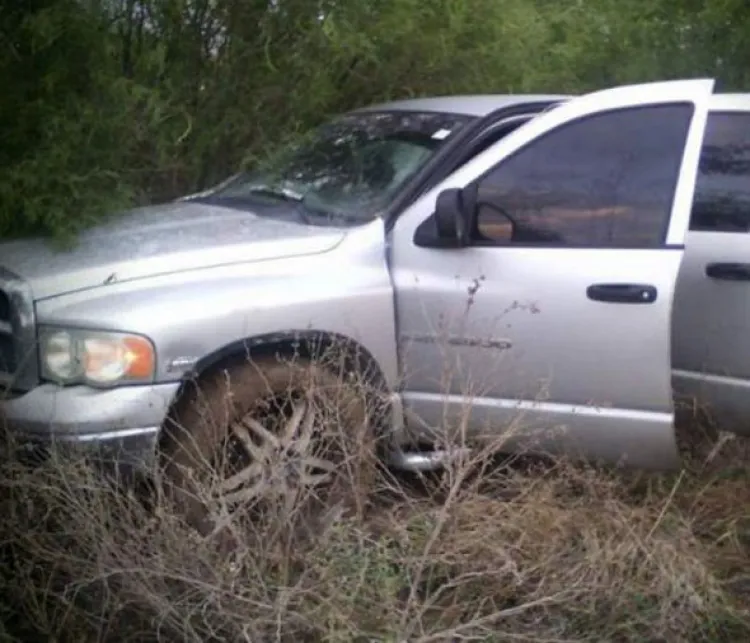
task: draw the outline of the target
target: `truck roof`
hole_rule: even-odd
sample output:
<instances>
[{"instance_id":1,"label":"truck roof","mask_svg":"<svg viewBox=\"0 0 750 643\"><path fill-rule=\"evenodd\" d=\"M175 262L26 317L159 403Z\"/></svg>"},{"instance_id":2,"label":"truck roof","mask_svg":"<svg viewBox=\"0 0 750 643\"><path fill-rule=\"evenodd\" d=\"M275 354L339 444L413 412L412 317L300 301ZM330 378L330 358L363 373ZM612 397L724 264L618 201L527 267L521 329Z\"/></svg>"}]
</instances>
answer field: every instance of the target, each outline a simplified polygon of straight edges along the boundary
<instances>
[{"instance_id":1,"label":"truck roof","mask_svg":"<svg viewBox=\"0 0 750 643\"><path fill-rule=\"evenodd\" d=\"M437 112L461 114L469 116L482 117L496 110L525 102L545 100L555 101L571 98L567 95L523 94L477 94L475 95L461 95L428 97L399 100L376 104L362 108L356 111L406 111Z\"/></svg>"},{"instance_id":2,"label":"truck roof","mask_svg":"<svg viewBox=\"0 0 750 643\"><path fill-rule=\"evenodd\" d=\"M378 111L409 111L450 113L476 117L482 117L496 110L530 101L565 101L575 95L553 94L468 94L414 98L385 102L360 108L357 112ZM717 93L712 96L711 105L711 110L734 111L750 111L750 93Z\"/></svg>"},{"instance_id":3,"label":"truck roof","mask_svg":"<svg viewBox=\"0 0 750 643\"><path fill-rule=\"evenodd\" d=\"M717 93L712 96L711 109L715 111L750 111L750 93Z\"/></svg>"}]
</instances>

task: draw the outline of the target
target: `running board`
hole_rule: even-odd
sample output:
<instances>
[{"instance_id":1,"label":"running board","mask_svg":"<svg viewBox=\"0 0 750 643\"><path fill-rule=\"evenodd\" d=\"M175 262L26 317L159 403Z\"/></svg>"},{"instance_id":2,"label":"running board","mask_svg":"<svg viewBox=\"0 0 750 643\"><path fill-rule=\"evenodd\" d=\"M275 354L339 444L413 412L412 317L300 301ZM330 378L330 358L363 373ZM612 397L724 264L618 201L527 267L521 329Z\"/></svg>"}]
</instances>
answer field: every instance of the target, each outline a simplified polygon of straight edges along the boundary
<instances>
[{"instance_id":1,"label":"running board","mask_svg":"<svg viewBox=\"0 0 750 643\"><path fill-rule=\"evenodd\" d=\"M392 443L386 452L384 459L385 465L395 469L410 472L425 472L437 470L457 460L462 459L471 454L471 450L467 448L424 450L407 451L397 444ZM405 411L400 393L395 392L389 395L388 403L391 409L392 431L396 434L403 434L405 427Z\"/></svg>"},{"instance_id":2,"label":"running board","mask_svg":"<svg viewBox=\"0 0 750 643\"><path fill-rule=\"evenodd\" d=\"M452 462L466 457L471 454L471 450L467 448L459 448L452 450L416 451L405 451L398 448L391 449L386 457L386 464L392 468L404 471L419 472L433 471L439 469Z\"/></svg>"}]
</instances>

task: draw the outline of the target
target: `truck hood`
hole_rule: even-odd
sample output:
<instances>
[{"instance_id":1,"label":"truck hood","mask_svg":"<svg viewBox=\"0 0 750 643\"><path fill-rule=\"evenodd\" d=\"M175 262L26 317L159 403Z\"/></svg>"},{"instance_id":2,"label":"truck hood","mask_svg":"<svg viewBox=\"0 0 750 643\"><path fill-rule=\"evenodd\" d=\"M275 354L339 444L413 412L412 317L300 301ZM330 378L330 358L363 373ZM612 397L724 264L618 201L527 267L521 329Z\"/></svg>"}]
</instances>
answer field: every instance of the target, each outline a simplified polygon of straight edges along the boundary
<instances>
[{"instance_id":1,"label":"truck hood","mask_svg":"<svg viewBox=\"0 0 750 643\"><path fill-rule=\"evenodd\" d=\"M6 268L27 282L37 300L107 284L195 269L321 253L333 248L345 237L343 228L314 226L257 215L251 212L187 201L162 205L133 209L80 234L72 248L57 249L44 239L26 239L0 243L0 267Z\"/></svg>"}]
</instances>

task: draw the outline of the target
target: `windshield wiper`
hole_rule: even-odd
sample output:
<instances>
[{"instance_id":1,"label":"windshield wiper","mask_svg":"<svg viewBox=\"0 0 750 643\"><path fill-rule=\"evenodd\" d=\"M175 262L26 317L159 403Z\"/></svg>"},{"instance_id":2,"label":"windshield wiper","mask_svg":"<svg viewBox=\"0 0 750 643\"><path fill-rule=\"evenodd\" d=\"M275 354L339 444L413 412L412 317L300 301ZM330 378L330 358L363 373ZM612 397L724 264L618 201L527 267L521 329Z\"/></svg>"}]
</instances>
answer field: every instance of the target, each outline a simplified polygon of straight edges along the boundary
<instances>
[{"instance_id":1,"label":"windshield wiper","mask_svg":"<svg viewBox=\"0 0 750 643\"><path fill-rule=\"evenodd\" d=\"M304 223L311 225L320 225L322 220L332 224L347 223L362 223L362 218L340 212L331 211L311 205L305 195L299 193L294 190L281 186L259 185L243 190L243 196L224 196L221 192L198 197L196 200L211 203L223 204L232 203L236 205L246 204L252 207L253 196L265 196L296 204L295 213Z\"/></svg>"},{"instance_id":2,"label":"windshield wiper","mask_svg":"<svg viewBox=\"0 0 750 643\"><path fill-rule=\"evenodd\" d=\"M299 203L303 201L304 195L285 187L265 186L256 186L247 191L250 194L255 194L279 198L286 201L291 201Z\"/></svg>"}]
</instances>

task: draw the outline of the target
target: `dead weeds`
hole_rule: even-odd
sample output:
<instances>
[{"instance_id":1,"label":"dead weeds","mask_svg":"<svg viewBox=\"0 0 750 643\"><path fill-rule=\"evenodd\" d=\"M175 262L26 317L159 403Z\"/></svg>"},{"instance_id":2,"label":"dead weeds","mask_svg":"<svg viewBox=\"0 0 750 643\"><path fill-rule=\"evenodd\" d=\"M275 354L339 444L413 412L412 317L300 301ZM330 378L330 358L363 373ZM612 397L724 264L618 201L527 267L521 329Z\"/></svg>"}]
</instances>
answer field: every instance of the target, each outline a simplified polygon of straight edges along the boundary
<instances>
[{"instance_id":1,"label":"dead weeds","mask_svg":"<svg viewBox=\"0 0 750 643\"><path fill-rule=\"evenodd\" d=\"M134 492L125 492L83 461L55 456L31 469L11 460L3 464L1 541L5 557L0 606L7 640L100 641L556 641L730 641L750 639L750 441L742 439L704 436L686 449L686 467L676 475L613 472L561 462L542 467L513 465L476 474L477 462L415 484L383 474L365 515L330 512L317 515L313 537L300 538L287 515L268 513L236 527L241 547L228 556L210 539L200 538L174 515L164 498L147 505Z\"/></svg>"}]
</instances>

